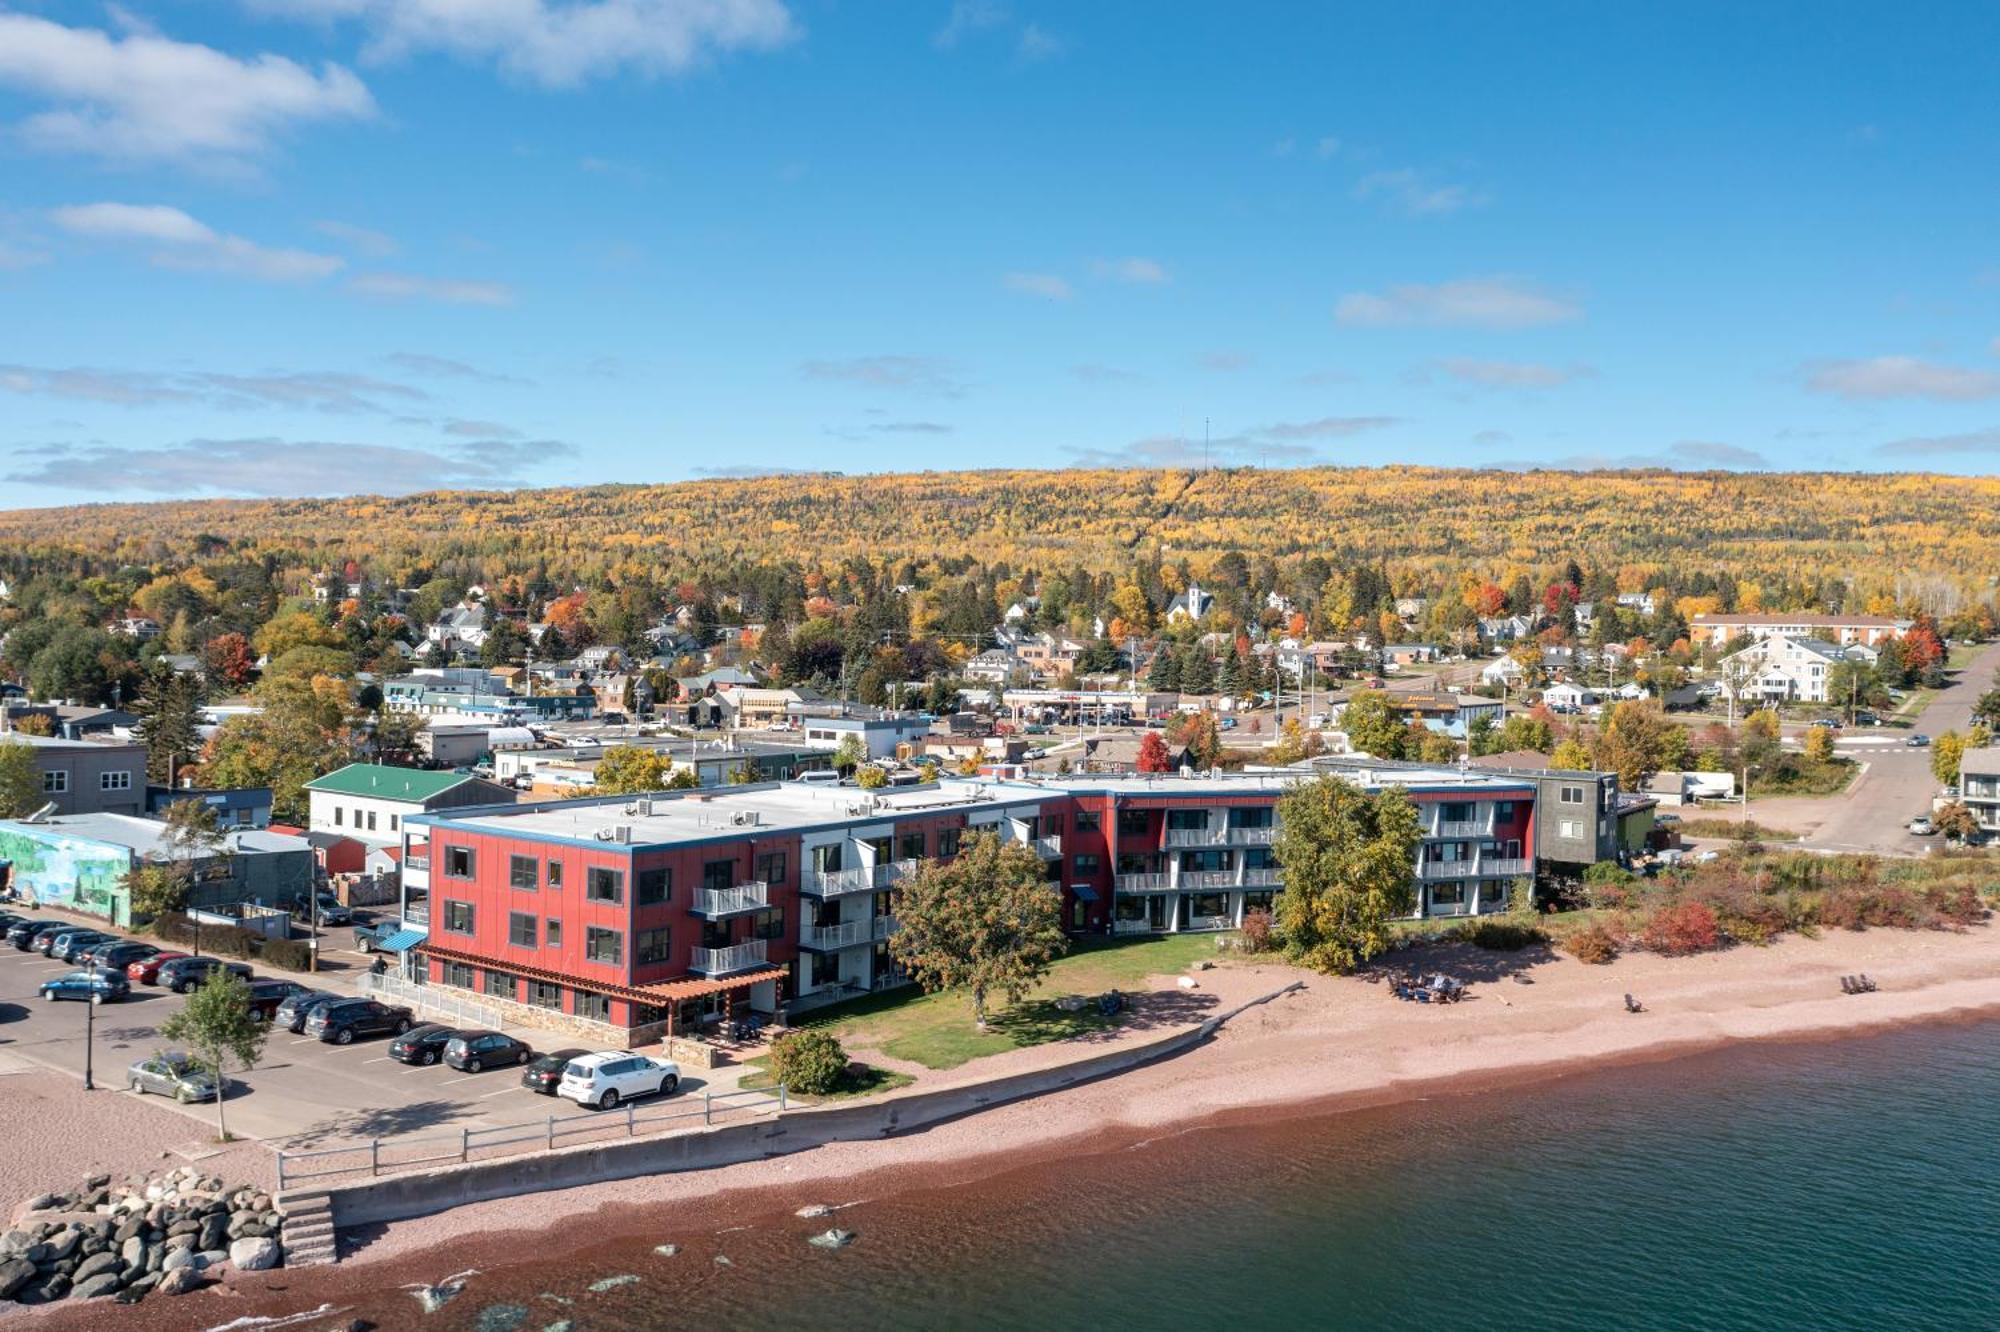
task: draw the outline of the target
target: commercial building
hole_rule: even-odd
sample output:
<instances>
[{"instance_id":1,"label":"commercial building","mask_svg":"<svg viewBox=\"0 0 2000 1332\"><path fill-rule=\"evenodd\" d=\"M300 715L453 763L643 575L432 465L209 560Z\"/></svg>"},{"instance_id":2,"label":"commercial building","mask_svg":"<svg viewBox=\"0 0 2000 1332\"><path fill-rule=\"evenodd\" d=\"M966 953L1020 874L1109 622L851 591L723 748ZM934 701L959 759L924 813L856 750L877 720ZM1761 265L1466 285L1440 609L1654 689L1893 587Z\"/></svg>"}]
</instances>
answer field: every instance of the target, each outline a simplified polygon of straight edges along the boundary
<instances>
[{"instance_id":1,"label":"commercial building","mask_svg":"<svg viewBox=\"0 0 2000 1332\"><path fill-rule=\"evenodd\" d=\"M735 1006L767 1011L857 994L903 982L890 951L897 883L927 861L954 856L966 835L986 831L1035 850L1062 891L1064 926L1077 933L1135 933L1234 928L1248 910L1269 905L1282 884L1274 853L1278 799L1307 772L957 780L884 793L808 782L427 812L403 818L402 920L421 941L407 964L422 983L477 992L509 1018L552 1025L604 1043L639 1042L696 1027ZM1535 785L1531 781L1449 768L1359 765L1327 770L1369 792L1401 786L1419 807L1425 836L1411 869L1419 915L1464 916L1503 908L1516 880L1534 873Z\"/></svg>"},{"instance_id":2,"label":"commercial building","mask_svg":"<svg viewBox=\"0 0 2000 1332\"><path fill-rule=\"evenodd\" d=\"M35 903L97 915L123 928L133 923L125 875L143 863L163 863L174 857L163 821L118 814L84 814L36 820L0 820L0 857L9 890ZM313 882L313 854L304 839L257 830L230 831L219 854L197 856L191 863L190 907L213 908L251 902L281 908L309 890Z\"/></svg>"},{"instance_id":3,"label":"commercial building","mask_svg":"<svg viewBox=\"0 0 2000 1332\"><path fill-rule=\"evenodd\" d=\"M1721 647L1742 636L1760 640L1777 634L1798 639L1822 639L1843 647L1858 644L1875 647L1906 632L1913 622L1870 615L1792 613L1778 614L1696 614L1689 625L1690 641L1699 646Z\"/></svg>"},{"instance_id":4,"label":"commercial building","mask_svg":"<svg viewBox=\"0 0 2000 1332\"><path fill-rule=\"evenodd\" d=\"M400 841L401 823L408 816L429 811L510 801L513 794L502 786L458 771L414 769L356 762L307 783L310 832L350 837L366 844L387 845Z\"/></svg>"},{"instance_id":5,"label":"commercial building","mask_svg":"<svg viewBox=\"0 0 2000 1332\"><path fill-rule=\"evenodd\" d=\"M926 735L931 725L928 718L909 714L886 713L872 716L805 716L800 722L804 741L809 748L833 751L850 737L854 737L864 748L868 759L893 758L899 745Z\"/></svg>"},{"instance_id":6,"label":"commercial building","mask_svg":"<svg viewBox=\"0 0 2000 1332\"><path fill-rule=\"evenodd\" d=\"M104 813L142 815L146 804L147 751L144 743L62 739L10 732L0 735L0 743L24 743L31 747L42 794L59 815Z\"/></svg>"},{"instance_id":7,"label":"commercial building","mask_svg":"<svg viewBox=\"0 0 2000 1332\"><path fill-rule=\"evenodd\" d=\"M1618 778L1615 773L1552 767L1547 756L1535 751L1520 750L1475 757L1468 762L1475 769L1536 784L1538 814L1534 856L1551 873L1576 873L1598 861L1616 860L1620 847Z\"/></svg>"}]
</instances>

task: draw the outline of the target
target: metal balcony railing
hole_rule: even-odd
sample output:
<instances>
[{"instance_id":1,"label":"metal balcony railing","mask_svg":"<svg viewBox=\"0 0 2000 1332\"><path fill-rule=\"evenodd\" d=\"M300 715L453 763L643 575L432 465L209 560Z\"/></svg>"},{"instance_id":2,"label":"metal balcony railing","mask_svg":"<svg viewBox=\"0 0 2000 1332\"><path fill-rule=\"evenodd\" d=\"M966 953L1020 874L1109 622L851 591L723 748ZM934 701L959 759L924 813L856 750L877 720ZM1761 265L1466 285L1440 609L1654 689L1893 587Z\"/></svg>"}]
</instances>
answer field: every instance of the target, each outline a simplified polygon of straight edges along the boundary
<instances>
[{"instance_id":1,"label":"metal balcony railing","mask_svg":"<svg viewBox=\"0 0 2000 1332\"><path fill-rule=\"evenodd\" d=\"M1117 892L1126 893L1137 893L1165 891L1168 887L1168 875L1164 873L1132 873L1116 875L1115 886Z\"/></svg>"},{"instance_id":2,"label":"metal balcony railing","mask_svg":"<svg viewBox=\"0 0 2000 1332\"><path fill-rule=\"evenodd\" d=\"M1224 831L1211 828L1170 828L1165 831L1164 845L1169 848L1180 847L1207 847L1221 844L1224 839Z\"/></svg>"},{"instance_id":3,"label":"metal balcony railing","mask_svg":"<svg viewBox=\"0 0 2000 1332\"><path fill-rule=\"evenodd\" d=\"M751 881L721 889L704 889L697 894L694 909L696 915L712 918L763 910L769 908L769 884L763 881Z\"/></svg>"},{"instance_id":4,"label":"metal balcony railing","mask_svg":"<svg viewBox=\"0 0 2000 1332\"><path fill-rule=\"evenodd\" d=\"M754 940L722 948L698 948L694 949L691 969L709 976L724 975L761 965L767 961L767 946L764 940Z\"/></svg>"},{"instance_id":5,"label":"metal balcony railing","mask_svg":"<svg viewBox=\"0 0 2000 1332\"><path fill-rule=\"evenodd\" d=\"M802 879L802 891L814 896L827 897L874 890L875 882L872 870L866 867L829 871L810 871Z\"/></svg>"}]
</instances>

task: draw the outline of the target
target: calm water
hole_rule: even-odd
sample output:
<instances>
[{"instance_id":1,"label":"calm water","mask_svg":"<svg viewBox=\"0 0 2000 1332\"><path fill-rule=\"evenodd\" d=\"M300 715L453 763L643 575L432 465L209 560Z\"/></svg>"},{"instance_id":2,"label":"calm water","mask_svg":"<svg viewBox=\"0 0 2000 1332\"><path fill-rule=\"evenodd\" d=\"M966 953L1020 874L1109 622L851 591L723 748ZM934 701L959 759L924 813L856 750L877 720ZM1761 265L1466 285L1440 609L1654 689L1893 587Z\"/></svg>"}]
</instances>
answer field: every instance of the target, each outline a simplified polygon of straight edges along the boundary
<instances>
[{"instance_id":1,"label":"calm water","mask_svg":"<svg viewBox=\"0 0 2000 1332\"><path fill-rule=\"evenodd\" d=\"M670 1216L641 1242L617 1242L577 1265L528 1265L483 1276L425 1327L466 1327L501 1299L528 1305L527 1328L570 1316L577 1330L671 1327L1299 1329L1303 1327L1748 1329L2000 1327L2000 1146L2000 1024L1926 1028L1837 1043L1738 1049L1666 1063L1596 1072L1537 1087L1248 1129L1207 1129L954 1189L908 1194L846 1209L838 1220L861 1238L838 1253L808 1248L802 1238L827 1224L764 1215L729 1233L676 1233ZM641 1282L594 1296L581 1289L591 1278L638 1272ZM684 1246L670 1261L649 1252L663 1238ZM576 1297L560 1308L540 1292Z\"/></svg>"}]
</instances>

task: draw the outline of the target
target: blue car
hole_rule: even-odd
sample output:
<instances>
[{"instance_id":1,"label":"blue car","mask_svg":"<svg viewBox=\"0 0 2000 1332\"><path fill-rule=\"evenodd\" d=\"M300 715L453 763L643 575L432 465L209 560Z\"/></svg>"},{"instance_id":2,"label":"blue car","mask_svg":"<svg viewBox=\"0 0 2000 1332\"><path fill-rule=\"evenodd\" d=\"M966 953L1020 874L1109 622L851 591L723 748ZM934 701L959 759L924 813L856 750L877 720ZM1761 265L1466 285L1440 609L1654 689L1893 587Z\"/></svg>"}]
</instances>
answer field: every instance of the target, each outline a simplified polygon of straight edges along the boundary
<instances>
[{"instance_id":1,"label":"blue car","mask_svg":"<svg viewBox=\"0 0 2000 1332\"><path fill-rule=\"evenodd\" d=\"M40 997L46 1001L64 999L87 1000L93 1003L124 999L130 992L130 984L124 975L108 971L83 970L68 973L43 983L40 988Z\"/></svg>"}]
</instances>

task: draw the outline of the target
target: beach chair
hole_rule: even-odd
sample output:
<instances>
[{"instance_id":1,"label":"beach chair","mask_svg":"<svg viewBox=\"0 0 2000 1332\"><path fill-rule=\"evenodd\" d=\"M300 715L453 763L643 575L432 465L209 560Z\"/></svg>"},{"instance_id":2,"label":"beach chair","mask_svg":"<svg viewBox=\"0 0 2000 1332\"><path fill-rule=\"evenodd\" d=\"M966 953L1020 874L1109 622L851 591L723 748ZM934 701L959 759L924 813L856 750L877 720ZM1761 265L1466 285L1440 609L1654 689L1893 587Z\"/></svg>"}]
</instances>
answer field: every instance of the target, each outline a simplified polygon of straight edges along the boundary
<instances>
[{"instance_id":1,"label":"beach chair","mask_svg":"<svg viewBox=\"0 0 2000 1332\"><path fill-rule=\"evenodd\" d=\"M1864 974L1856 978L1859 986L1862 992L1874 992L1877 988L1877 983Z\"/></svg>"},{"instance_id":2,"label":"beach chair","mask_svg":"<svg viewBox=\"0 0 2000 1332\"><path fill-rule=\"evenodd\" d=\"M1844 974L1840 979L1841 988L1844 994L1853 994L1857 992L1857 988L1853 977Z\"/></svg>"},{"instance_id":3,"label":"beach chair","mask_svg":"<svg viewBox=\"0 0 2000 1332\"><path fill-rule=\"evenodd\" d=\"M1627 1012L1636 1014L1644 1011L1642 1004L1629 993L1625 993L1624 998L1624 1003Z\"/></svg>"}]
</instances>

